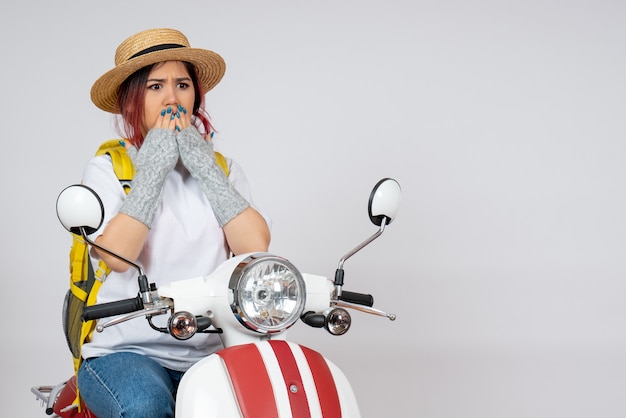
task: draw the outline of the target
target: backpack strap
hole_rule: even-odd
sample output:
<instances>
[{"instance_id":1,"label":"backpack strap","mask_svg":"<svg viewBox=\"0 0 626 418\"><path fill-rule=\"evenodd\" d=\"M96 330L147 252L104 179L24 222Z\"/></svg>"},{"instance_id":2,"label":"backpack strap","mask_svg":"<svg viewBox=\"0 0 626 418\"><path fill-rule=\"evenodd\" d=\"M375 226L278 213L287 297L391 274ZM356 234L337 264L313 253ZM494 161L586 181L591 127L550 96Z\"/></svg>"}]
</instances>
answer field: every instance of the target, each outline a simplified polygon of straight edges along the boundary
<instances>
[{"instance_id":1,"label":"backpack strap","mask_svg":"<svg viewBox=\"0 0 626 418\"><path fill-rule=\"evenodd\" d=\"M89 247L82 237L72 233L73 241L70 253L70 286L64 308L64 329L67 341L71 351L74 369L74 380L82 363L82 345L90 340L96 325L96 320L82 321L82 307L94 305L96 301L96 297L103 281L110 270L109 270L104 262L100 261L98 270L94 273L89 256ZM86 411L77 387L73 403L78 409L79 417L81 412Z\"/></svg>"},{"instance_id":2,"label":"backpack strap","mask_svg":"<svg viewBox=\"0 0 626 418\"><path fill-rule=\"evenodd\" d=\"M221 167L227 177L229 176L230 167L228 165L226 158L220 153L216 151L215 152L215 156L217 164Z\"/></svg>"},{"instance_id":3,"label":"backpack strap","mask_svg":"<svg viewBox=\"0 0 626 418\"><path fill-rule=\"evenodd\" d=\"M130 158L126 152L125 147L121 144L119 139L112 139L102 143L96 152L96 156L108 154L111 158L114 171L126 193L128 194L130 190L132 179L135 173L135 169Z\"/></svg>"}]
</instances>

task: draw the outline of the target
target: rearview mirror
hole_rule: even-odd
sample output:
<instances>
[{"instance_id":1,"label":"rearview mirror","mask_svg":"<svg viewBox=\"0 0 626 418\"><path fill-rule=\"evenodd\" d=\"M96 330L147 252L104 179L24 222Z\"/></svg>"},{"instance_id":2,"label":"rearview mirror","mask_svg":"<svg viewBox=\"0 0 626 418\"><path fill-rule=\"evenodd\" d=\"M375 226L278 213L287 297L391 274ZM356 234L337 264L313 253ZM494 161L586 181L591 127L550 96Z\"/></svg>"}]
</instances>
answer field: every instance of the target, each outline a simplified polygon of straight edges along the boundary
<instances>
[{"instance_id":1,"label":"rearview mirror","mask_svg":"<svg viewBox=\"0 0 626 418\"><path fill-rule=\"evenodd\" d=\"M400 207L401 201L401 191L399 183L395 180L390 178L384 178L377 183L373 189L370 195L368 208L370 220L377 226L381 226L384 220L386 225L390 224L396 217Z\"/></svg>"},{"instance_id":2,"label":"rearview mirror","mask_svg":"<svg viewBox=\"0 0 626 418\"><path fill-rule=\"evenodd\" d=\"M57 214L58 218L65 229L75 234L81 235L81 228L83 228L87 234L91 234L101 227L104 217L104 207L100 198L95 191L88 187L83 185L71 185L61 191L57 199L56 206Z\"/></svg>"}]
</instances>

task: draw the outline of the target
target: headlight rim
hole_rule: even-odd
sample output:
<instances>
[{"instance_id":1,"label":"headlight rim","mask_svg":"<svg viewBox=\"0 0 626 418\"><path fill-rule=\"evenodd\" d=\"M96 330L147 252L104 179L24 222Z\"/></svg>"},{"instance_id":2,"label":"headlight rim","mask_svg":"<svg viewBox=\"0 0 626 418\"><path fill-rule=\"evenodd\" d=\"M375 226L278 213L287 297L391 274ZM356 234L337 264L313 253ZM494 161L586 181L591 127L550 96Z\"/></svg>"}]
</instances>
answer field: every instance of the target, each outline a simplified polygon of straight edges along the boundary
<instances>
[{"instance_id":1,"label":"headlight rim","mask_svg":"<svg viewBox=\"0 0 626 418\"><path fill-rule=\"evenodd\" d=\"M265 253L257 253L251 254L240 261L233 271L230 278L228 286L230 295L230 307L233 314L239 323L247 329L256 333L268 335L282 333L295 324L304 310L306 303L306 287L304 279L301 273L290 261L283 257L267 252ZM257 323L247 315L240 302L240 284L245 277L246 273L259 264L269 261L274 261L286 267L293 275L296 282L296 286L301 294L296 299L296 307L291 313L286 320L275 326L268 326Z\"/></svg>"}]
</instances>

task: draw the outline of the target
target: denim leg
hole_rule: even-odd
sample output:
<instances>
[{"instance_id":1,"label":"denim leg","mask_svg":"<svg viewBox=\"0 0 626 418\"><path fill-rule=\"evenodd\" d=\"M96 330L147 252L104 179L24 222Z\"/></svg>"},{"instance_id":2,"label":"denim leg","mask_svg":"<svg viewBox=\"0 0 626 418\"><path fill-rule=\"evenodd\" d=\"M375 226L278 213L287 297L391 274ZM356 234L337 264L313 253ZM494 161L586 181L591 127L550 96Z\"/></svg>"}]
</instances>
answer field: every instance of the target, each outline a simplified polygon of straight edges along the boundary
<instances>
[{"instance_id":1,"label":"denim leg","mask_svg":"<svg viewBox=\"0 0 626 418\"><path fill-rule=\"evenodd\" d=\"M177 383L173 383L168 371L156 362L144 355L126 352L118 352L101 357L84 360L79 370L77 380L81 396L91 411L99 418L145 418L174 417L175 402L174 395Z\"/></svg>"}]
</instances>

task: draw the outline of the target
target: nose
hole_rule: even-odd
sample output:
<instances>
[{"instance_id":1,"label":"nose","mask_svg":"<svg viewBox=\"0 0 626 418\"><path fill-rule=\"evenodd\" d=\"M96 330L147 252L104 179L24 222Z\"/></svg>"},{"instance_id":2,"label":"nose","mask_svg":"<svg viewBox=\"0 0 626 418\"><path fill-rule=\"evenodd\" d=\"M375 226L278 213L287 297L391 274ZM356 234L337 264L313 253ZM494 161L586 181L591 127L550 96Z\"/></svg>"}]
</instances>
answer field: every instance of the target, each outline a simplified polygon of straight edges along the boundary
<instances>
[{"instance_id":1,"label":"nose","mask_svg":"<svg viewBox=\"0 0 626 418\"><path fill-rule=\"evenodd\" d=\"M174 83L168 83L164 86L165 92L164 99L165 101L164 105L170 105L177 106L179 103L179 98L178 96L179 92L176 88L176 84Z\"/></svg>"}]
</instances>

